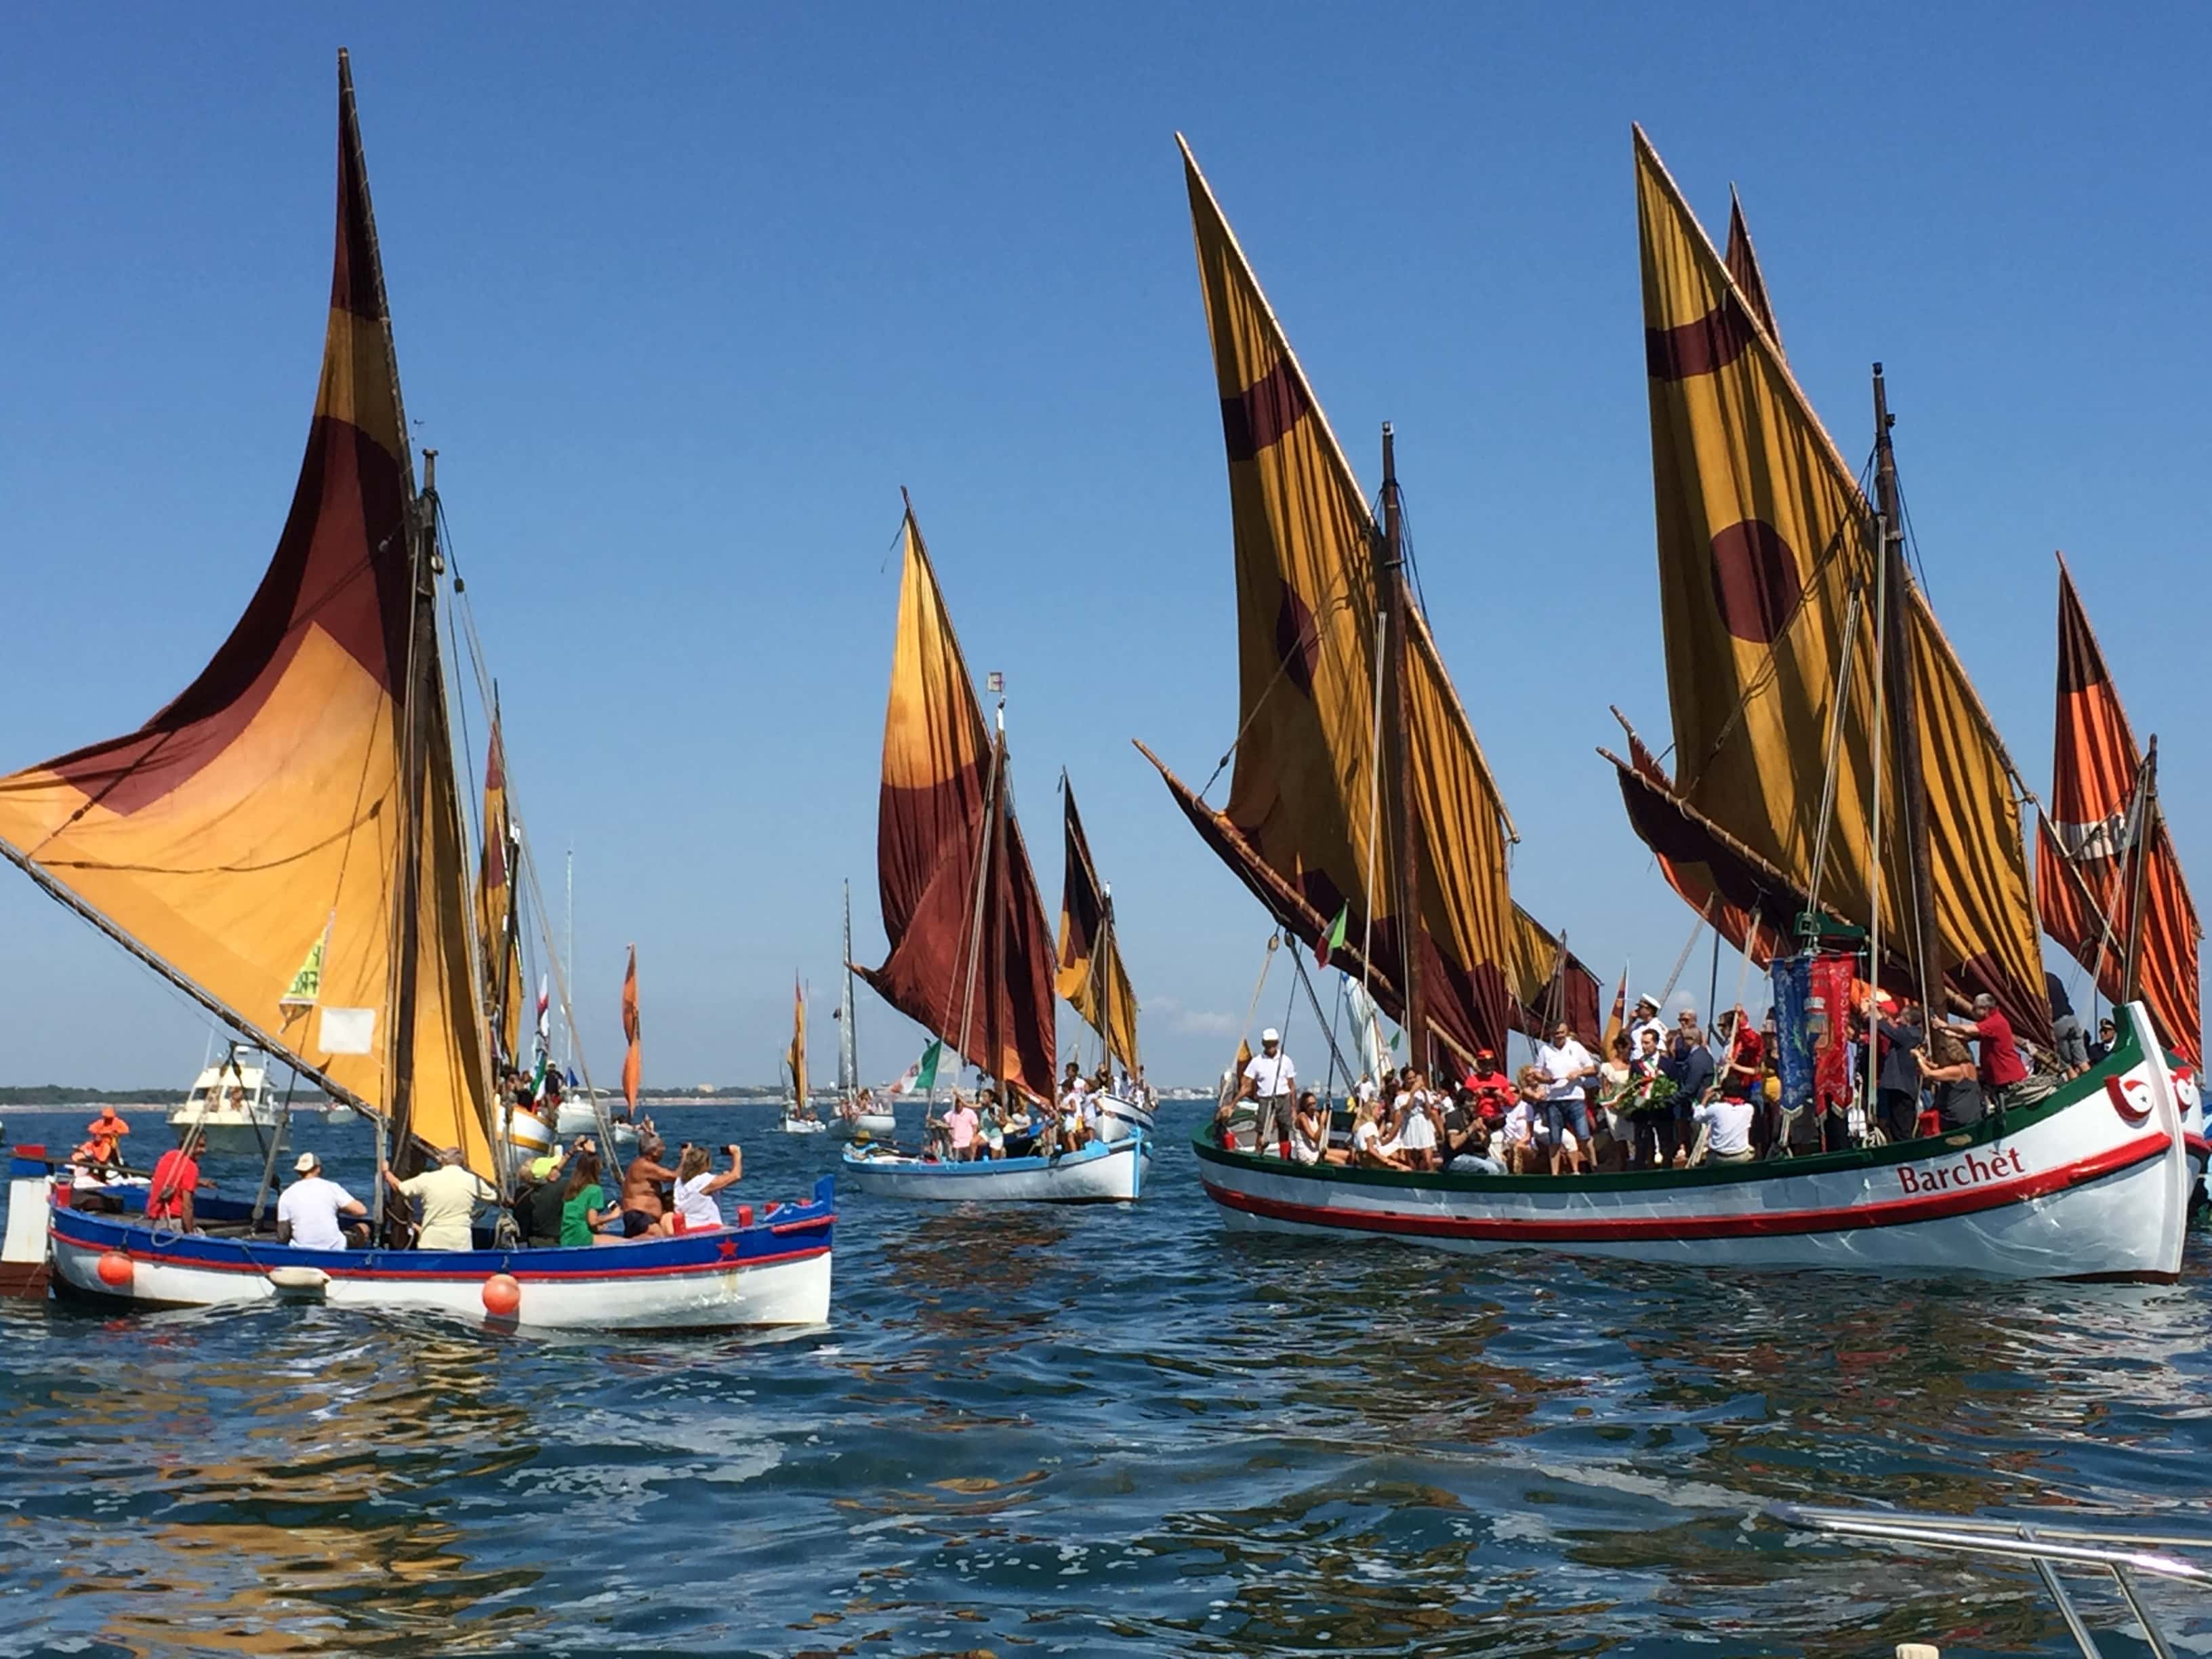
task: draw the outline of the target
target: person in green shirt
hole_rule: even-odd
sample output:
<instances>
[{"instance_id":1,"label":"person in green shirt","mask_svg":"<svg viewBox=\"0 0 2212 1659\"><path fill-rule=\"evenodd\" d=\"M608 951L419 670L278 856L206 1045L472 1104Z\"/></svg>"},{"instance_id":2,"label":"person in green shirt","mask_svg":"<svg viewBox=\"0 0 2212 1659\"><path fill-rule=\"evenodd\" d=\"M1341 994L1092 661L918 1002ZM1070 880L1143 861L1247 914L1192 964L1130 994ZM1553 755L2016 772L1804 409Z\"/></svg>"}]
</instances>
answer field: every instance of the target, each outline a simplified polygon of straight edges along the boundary
<instances>
[{"instance_id":1,"label":"person in green shirt","mask_svg":"<svg viewBox=\"0 0 2212 1659\"><path fill-rule=\"evenodd\" d=\"M621 1243L619 1237L604 1237L599 1230L610 1223L620 1226L620 1210L612 1206L603 1209L597 1206L605 1197L597 1153L586 1150L575 1154L565 1187L559 1241L562 1247L588 1246L599 1243Z\"/></svg>"}]
</instances>

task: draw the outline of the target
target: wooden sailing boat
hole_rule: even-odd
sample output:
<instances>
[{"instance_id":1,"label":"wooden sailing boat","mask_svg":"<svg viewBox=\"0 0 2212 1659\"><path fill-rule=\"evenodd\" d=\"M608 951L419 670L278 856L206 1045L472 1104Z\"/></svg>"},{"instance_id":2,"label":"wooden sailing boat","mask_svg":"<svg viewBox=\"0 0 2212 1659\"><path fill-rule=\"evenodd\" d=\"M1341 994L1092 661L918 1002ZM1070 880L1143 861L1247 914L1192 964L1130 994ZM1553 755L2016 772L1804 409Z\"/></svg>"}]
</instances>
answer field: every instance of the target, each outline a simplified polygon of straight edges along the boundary
<instances>
[{"instance_id":1,"label":"wooden sailing boat","mask_svg":"<svg viewBox=\"0 0 2212 1659\"><path fill-rule=\"evenodd\" d=\"M1112 1139L1154 1127L1153 1103L1139 1055L1137 1036L1138 1006L1120 951L1110 886L1099 877L1065 769L1061 775L1064 839L1063 894L1056 957L1055 991L1100 1037L1109 1068L1118 1063L1121 1075L1100 1102L1102 1132Z\"/></svg>"},{"instance_id":2,"label":"wooden sailing boat","mask_svg":"<svg viewBox=\"0 0 2212 1659\"><path fill-rule=\"evenodd\" d=\"M409 1174L447 1146L486 1184L503 1188L508 1173L495 1118L485 975L471 893L436 611L444 570L431 453L416 491L348 62L341 52L335 275L320 388L291 513L258 592L213 659L187 689L138 731L0 779L0 855L246 1037L371 1121L380 1170ZM143 1303L199 1304L307 1296L347 1305L495 1316L531 1324L652 1328L820 1321L827 1311L831 1213L827 1199L724 1240L644 1240L618 1250L316 1251L274 1244L243 1202L208 1199L196 1206L208 1232L186 1235L71 1206L66 1175L51 1186L21 1159L10 1198L12 1250L18 1213L44 1213L58 1281L87 1295Z\"/></svg>"},{"instance_id":3,"label":"wooden sailing boat","mask_svg":"<svg viewBox=\"0 0 2212 1659\"><path fill-rule=\"evenodd\" d=\"M843 884L842 973L840 1003L836 1014L839 1033L838 1109L836 1127L837 1133L847 1138L863 1133L874 1136L889 1136L896 1132L896 1114L886 1105L879 1104L860 1082L854 979L852 960L850 881Z\"/></svg>"},{"instance_id":4,"label":"wooden sailing boat","mask_svg":"<svg viewBox=\"0 0 2212 1659\"><path fill-rule=\"evenodd\" d=\"M2048 1030L2011 770L1984 712L1903 567L1901 524L1880 380L1876 381L1878 503L1867 503L1794 382L1756 304L1699 228L1639 131L1636 142L1663 603L1679 767L1672 780L1639 744L1618 768L1633 822L1686 900L1754 954L1771 955L1807 914L1817 927L1862 922L1885 981L1929 993L1989 991L2027 1033ZM1469 1251L1513 1246L1738 1267L1826 1266L1888 1271L1962 1270L2016 1277L2173 1277L2179 1269L2187 1192L2179 1101L2147 1013L2136 1004L2112 1059L2049 1098L1954 1134L1774 1162L1582 1177L1316 1170L1206 1145L1197 1148L1207 1186L1241 1224L1298 1231L1352 1231ZM1756 272L1746 234L1735 265Z\"/></svg>"},{"instance_id":5,"label":"wooden sailing boat","mask_svg":"<svg viewBox=\"0 0 2212 1659\"><path fill-rule=\"evenodd\" d=\"M1410 1060L1431 1066L1438 1051L1468 1061L1481 1049L1504 1053L1509 1030L1544 1028L1562 1012L1589 1042L1598 1036L1598 981L1553 936L1511 900L1505 850L1518 837L1409 581L1390 432L1385 428L1382 520L1379 525L1188 144L1181 146L1220 395L1231 498L1238 598L1241 704L1229 800L1216 811L1139 743L1200 836L1287 931L1312 946L1346 914L1346 938L1330 955L1407 1030Z\"/></svg>"},{"instance_id":6,"label":"wooden sailing boat","mask_svg":"<svg viewBox=\"0 0 2212 1659\"><path fill-rule=\"evenodd\" d=\"M902 590L886 720L878 824L878 889L890 953L880 968L857 969L877 993L996 1083L1006 1097L1051 1106L1054 1043L1052 947L1027 852L1014 817L1002 697L994 725L987 726L910 503L904 516ZM902 1156L883 1147L847 1148L842 1166L866 1191L892 1196L953 1199L1130 1200L1137 1197L1149 1148L1143 1135L1062 1156L955 1163Z\"/></svg>"},{"instance_id":7,"label":"wooden sailing boat","mask_svg":"<svg viewBox=\"0 0 2212 1659\"><path fill-rule=\"evenodd\" d=\"M781 1127L787 1133L817 1134L825 1133L828 1126L814 1113L811 1106L807 1064L805 994L802 983L794 975L793 1032L785 1057L785 1071L792 1091L782 1111Z\"/></svg>"}]
</instances>

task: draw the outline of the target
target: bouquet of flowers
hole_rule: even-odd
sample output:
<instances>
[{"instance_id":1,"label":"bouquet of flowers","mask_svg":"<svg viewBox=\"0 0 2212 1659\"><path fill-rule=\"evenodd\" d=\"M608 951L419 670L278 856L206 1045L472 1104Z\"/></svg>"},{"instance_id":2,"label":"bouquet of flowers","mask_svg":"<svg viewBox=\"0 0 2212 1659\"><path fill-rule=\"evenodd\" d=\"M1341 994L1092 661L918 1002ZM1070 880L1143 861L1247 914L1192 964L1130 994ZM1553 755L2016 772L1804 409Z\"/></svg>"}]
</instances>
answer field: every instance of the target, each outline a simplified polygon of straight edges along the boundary
<instances>
[{"instance_id":1,"label":"bouquet of flowers","mask_svg":"<svg viewBox=\"0 0 2212 1659\"><path fill-rule=\"evenodd\" d=\"M1625 1091L1614 1105L1614 1109L1624 1116L1636 1117L1671 1110L1679 1097L1679 1088L1673 1079L1660 1075Z\"/></svg>"}]
</instances>

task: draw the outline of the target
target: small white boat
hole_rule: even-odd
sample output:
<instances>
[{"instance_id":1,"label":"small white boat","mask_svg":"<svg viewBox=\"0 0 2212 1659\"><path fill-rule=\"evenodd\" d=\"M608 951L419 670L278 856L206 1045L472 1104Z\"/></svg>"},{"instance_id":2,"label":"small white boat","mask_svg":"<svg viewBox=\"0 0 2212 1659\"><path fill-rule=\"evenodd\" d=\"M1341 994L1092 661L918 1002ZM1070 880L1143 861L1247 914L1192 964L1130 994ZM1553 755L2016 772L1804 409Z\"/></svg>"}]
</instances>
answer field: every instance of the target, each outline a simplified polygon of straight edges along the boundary
<instances>
[{"instance_id":1,"label":"small white boat","mask_svg":"<svg viewBox=\"0 0 2212 1659\"><path fill-rule=\"evenodd\" d=\"M1152 1148L1140 1130L1123 1139L1094 1142L1078 1152L1054 1158L1030 1157L956 1162L920 1158L879 1146L847 1146L842 1159L842 1170L862 1191L876 1196L944 1201L1134 1202L1139 1196Z\"/></svg>"},{"instance_id":2,"label":"small white boat","mask_svg":"<svg viewBox=\"0 0 2212 1659\"><path fill-rule=\"evenodd\" d=\"M892 1113L880 1111L864 1111L849 1116L841 1113L834 1126L835 1133L848 1140L861 1133L875 1138L889 1137L896 1132L896 1118Z\"/></svg>"},{"instance_id":3,"label":"small white boat","mask_svg":"<svg viewBox=\"0 0 2212 1659\"><path fill-rule=\"evenodd\" d=\"M1151 1134L1154 1128L1154 1113L1150 1104L1130 1097L1109 1093L1100 1097L1098 1104L1101 1135L1109 1141L1121 1141L1138 1133Z\"/></svg>"},{"instance_id":4,"label":"small white boat","mask_svg":"<svg viewBox=\"0 0 2212 1659\"><path fill-rule=\"evenodd\" d=\"M181 1106L170 1115L167 1121L180 1145L189 1133L196 1133L201 1145L213 1153L263 1153L274 1138L287 1134L287 1126L282 1091L271 1090L264 1056L253 1050L238 1049L220 1064L203 1069Z\"/></svg>"},{"instance_id":5,"label":"small white boat","mask_svg":"<svg viewBox=\"0 0 2212 1659\"><path fill-rule=\"evenodd\" d=\"M599 1121L590 1098L564 1096L557 1113L555 1127L557 1138L565 1142L580 1134L596 1133ZM635 1146L638 1133L636 1125L627 1118L613 1118L610 1126L613 1142L617 1147Z\"/></svg>"},{"instance_id":6,"label":"small white boat","mask_svg":"<svg viewBox=\"0 0 2212 1659\"><path fill-rule=\"evenodd\" d=\"M810 1135L827 1133L829 1125L817 1117L794 1115L787 1107L780 1120L780 1127L784 1133Z\"/></svg>"}]
</instances>

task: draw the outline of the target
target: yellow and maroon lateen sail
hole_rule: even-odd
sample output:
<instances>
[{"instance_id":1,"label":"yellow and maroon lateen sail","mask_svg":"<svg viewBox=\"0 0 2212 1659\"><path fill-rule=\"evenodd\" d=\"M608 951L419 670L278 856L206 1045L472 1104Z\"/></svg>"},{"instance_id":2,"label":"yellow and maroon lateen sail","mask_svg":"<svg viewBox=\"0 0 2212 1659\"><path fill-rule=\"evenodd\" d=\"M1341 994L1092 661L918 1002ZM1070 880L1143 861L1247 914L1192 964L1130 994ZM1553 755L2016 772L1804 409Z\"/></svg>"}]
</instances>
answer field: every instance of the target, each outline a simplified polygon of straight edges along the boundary
<instances>
[{"instance_id":1,"label":"yellow and maroon lateen sail","mask_svg":"<svg viewBox=\"0 0 2212 1659\"><path fill-rule=\"evenodd\" d=\"M1058 933L1056 990L1100 1036L1109 1053L1133 1074L1139 1067L1136 1026L1137 1005L1119 948L1109 890L1097 872L1070 784L1063 772L1064 846L1063 899Z\"/></svg>"},{"instance_id":2,"label":"yellow and maroon lateen sail","mask_svg":"<svg viewBox=\"0 0 2212 1659\"><path fill-rule=\"evenodd\" d=\"M805 993L801 981L794 975L793 1033L787 1052L786 1063L792 1079L793 1110L803 1112L808 1103L810 1090L808 1079Z\"/></svg>"},{"instance_id":3,"label":"yellow and maroon lateen sail","mask_svg":"<svg viewBox=\"0 0 2212 1659\"><path fill-rule=\"evenodd\" d=\"M470 939L467 860L435 635L418 614L416 578L422 539L349 70L341 53L337 250L321 380L295 496L275 554L245 612L198 678L138 730L0 778L0 847L43 886L248 1033L430 1146L457 1145L479 1175L493 1176L484 1028ZM321 943L312 996L294 984Z\"/></svg>"},{"instance_id":4,"label":"yellow and maroon lateen sail","mask_svg":"<svg viewBox=\"0 0 2212 1659\"><path fill-rule=\"evenodd\" d=\"M634 1114L641 1085L641 1014L638 987L635 945L629 946L627 968L621 994L621 1021L626 1046L622 1073L622 1088L626 1105Z\"/></svg>"},{"instance_id":5,"label":"yellow and maroon lateen sail","mask_svg":"<svg viewBox=\"0 0 2212 1659\"><path fill-rule=\"evenodd\" d=\"M510 1066L517 1062L525 990L522 975L520 916L515 868L518 842L507 800L501 722L495 707L487 751L482 819L482 845L476 894L477 932L485 964L484 1000L488 1026L497 1056Z\"/></svg>"},{"instance_id":6,"label":"yellow and maroon lateen sail","mask_svg":"<svg viewBox=\"0 0 2212 1659\"><path fill-rule=\"evenodd\" d=\"M1662 618L1675 741L1673 780L1648 757L1615 762L1632 821L1693 906L1721 901L1739 929L1754 917L1784 930L1808 908L1864 926L1875 913L1876 867L1886 964L1923 953L1908 938L1911 882L1899 764L1877 738L1876 545L1873 510L1792 376L1755 303L1709 240L1639 129L1635 141ZM2027 1034L2047 1035L2049 1024L2013 769L1981 703L1917 586L1897 611L1907 622L1911 698L1924 785L1936 940L1924 954L1955 995L1987 990ZM1878 767L1882 847L1874 846ZM1745 236L1737 264L1755 270Z\"/></svg>"},{"instance_id":7,"label":"yellow and maroon lateen sail","mask_svg":"<svg viewBox=\"0 0 2212 1659\"><path fill-rule=\"evenodd\" d=\"M878 877L882 917L891 951L880 968L855 969L887 1001L1002 1084L1036 1098L1050 1096L1054 1046L1052 945L1026 850L1013 816L1003 733L994 741L988 728L915 520L909 508L903 523L903 574L884 735L878 822Z\"/></svg>"},{"instance_id":8,"label":"yellow and maroon lateen sail","mask_svg":"<svg viewBox=\"0 0 2212 1659\"><path fill-rule=\"evenodd\" d=\"M1238 611L1240 716L1228 802L1217 811L1140 744L1201 836L1291 932L1311 945L1347 909L1346 945L1330 959L1356 974L1366 969L1376 1000L1396 1018L1404 1017L1405 919L1397 914L1397 828L1377 815L1378 535L1367 501L1188 144L1182 155L1224 422L1231 495ZM1508 1029L1546 995L1559 959L1540 929L1519 924L1507 886L1506 848L1515 833L1474 732L1419 606L1410 605L1404 700L1411 815L1416 823L1419 926L1413 929L1430 1021L1461 1052L1503 1048ZM1594 1023L1597 992L1592 977L1583 995ZM1361 956L1371 930L1371 963Z\"/></svg>"},{"instance_id":9,"label":"yellow and maroon lateen sail","mask_svg":"<svg viewBox=\"0 0 2212 1659\"><path fill-rule=\"evenodd\" d=\"M2168 1048L2200 1067L2203 1052L2198 960L2203 929L2154 791L2146 823L2136 817L2144 761L2063 558L2060 562L2057 710L2053 782L2047 815L2039 826L2038 887L2043 924L2049 935L2094 975L2100 992L2117 1004L2125 994L2127 942L2139 931L2136 989ZM2139 885L2143 904L2139 925L2133 908ZM2139 884L2133 866L2138 854L2145 860Z\"/></svg>"}]
</instances>

